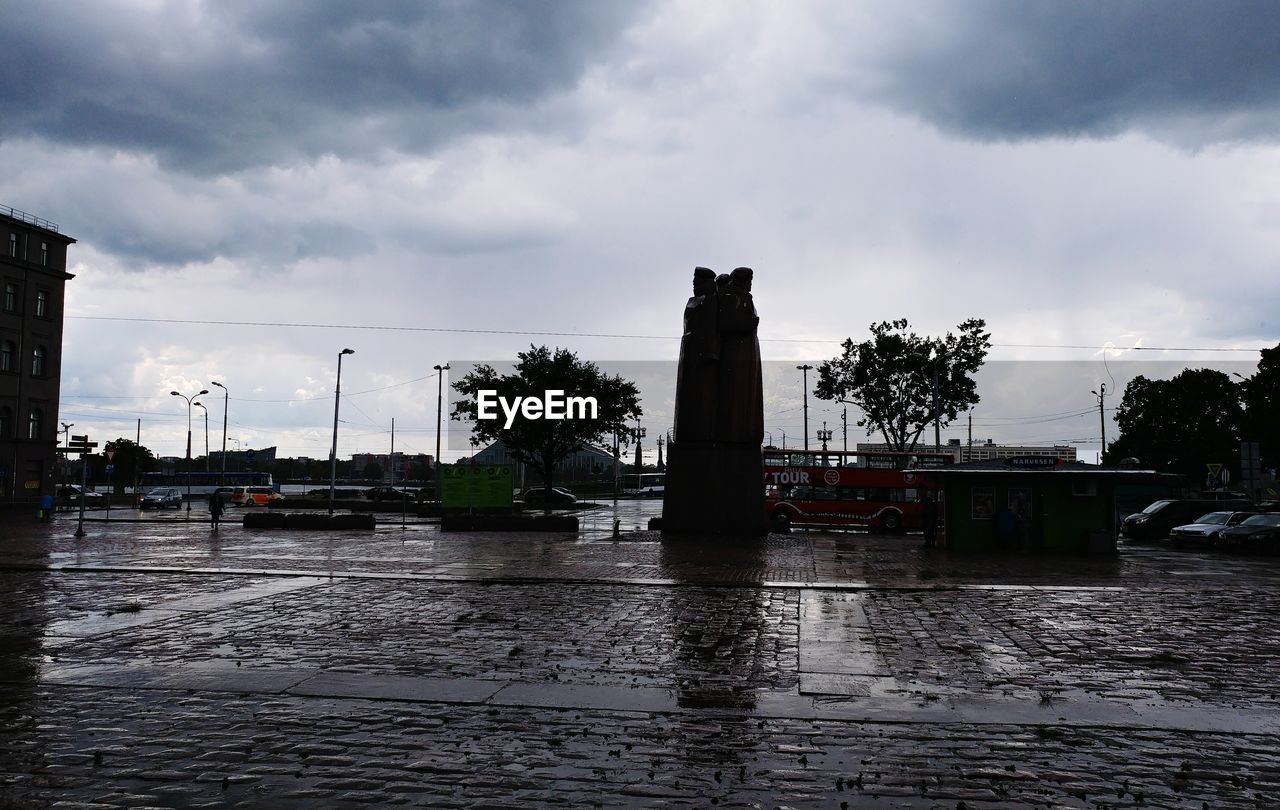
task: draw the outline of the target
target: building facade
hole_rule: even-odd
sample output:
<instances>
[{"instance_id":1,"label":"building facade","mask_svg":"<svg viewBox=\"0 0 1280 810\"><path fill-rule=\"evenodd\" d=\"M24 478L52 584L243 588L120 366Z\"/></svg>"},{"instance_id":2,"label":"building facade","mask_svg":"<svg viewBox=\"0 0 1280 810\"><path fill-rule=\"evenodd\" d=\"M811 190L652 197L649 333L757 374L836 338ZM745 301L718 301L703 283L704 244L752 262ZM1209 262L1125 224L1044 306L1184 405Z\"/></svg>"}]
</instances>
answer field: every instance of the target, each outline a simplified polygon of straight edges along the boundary
<instances>
[{"instance_id":1,"label":"building facade","mask_svg":"<svg viewBox=\"0 0 1280 810\"><path fill-rule=\"evenodd\" d=\"M60 233L57 224L5 206L0 206L0 401L0 508L14 508L53 493L59 433L59 397L63 330L65 282L73 278L67 271L67 248L77 240Z\"/></svg>"},{"instance_id":2,"label":"building facade","mask_svg":"<svg viewBox=\"0 0 1280 810\"><path fill-rule=\"evenodd\" d=\"M1077 452L1075 446L1065 445L1013 445L997 444L991 439L970 445L958 439L950 439L941 448L941 452L950 453L956 463L967 463L973 461L1003 460L1008 458L1029 456L1058 458L1066 462L1073 462L1077 460ZM889 445L882 443L858 443L856 449L864 452L889 451ZM932 442L921 441L917 444L916 452L930 452L934 449Z\"/></svg>"}]
</instances>

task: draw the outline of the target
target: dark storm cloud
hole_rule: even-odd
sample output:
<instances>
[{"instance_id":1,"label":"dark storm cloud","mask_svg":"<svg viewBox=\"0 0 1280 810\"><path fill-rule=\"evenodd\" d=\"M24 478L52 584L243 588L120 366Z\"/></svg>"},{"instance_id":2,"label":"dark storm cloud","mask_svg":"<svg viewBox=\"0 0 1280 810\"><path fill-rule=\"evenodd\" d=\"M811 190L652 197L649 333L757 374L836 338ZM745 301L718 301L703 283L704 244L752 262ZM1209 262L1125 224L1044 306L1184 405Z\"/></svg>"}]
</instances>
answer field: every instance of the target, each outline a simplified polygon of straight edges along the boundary
<instances>
[{"instance_id":1,"label":"dark storm cloud","mask_svg":"<svg viewBox=\"0 0 1280 810\"><path fill-rule=\"evenodd\" d=\"M158 5L153 11L118 3L54 5L6 3L0 43L0 138L31 136L75 145L104 146L154 154L167 166L198 172L220 172L323 155L374 155L387 148L422 151L455 134L497 126L520 125L520 115L549 96L574 85L590 62L613 42L639 4L596 0L551 3L509 2L223 2Z\"/></svg>"},{"instance_id":2,"label":"dark storm cloud","mask_svg":"<svg viewBox=\"0 0 1280 810\"><path fill-rule=\"evenodd\" d=\"M885 40L869 49L876 52L864 91L895 108L922 117L942 129L977 139L1018 139L1062 136L1104 137L1136 128L1162 139L1194 145L1233 140L1275 139L1280 115L1280 4L1266 0L1127 2L1092 0L1076 2L989 1L908 6L907 17L897 16Z\"/></svg>"}]
</instances>

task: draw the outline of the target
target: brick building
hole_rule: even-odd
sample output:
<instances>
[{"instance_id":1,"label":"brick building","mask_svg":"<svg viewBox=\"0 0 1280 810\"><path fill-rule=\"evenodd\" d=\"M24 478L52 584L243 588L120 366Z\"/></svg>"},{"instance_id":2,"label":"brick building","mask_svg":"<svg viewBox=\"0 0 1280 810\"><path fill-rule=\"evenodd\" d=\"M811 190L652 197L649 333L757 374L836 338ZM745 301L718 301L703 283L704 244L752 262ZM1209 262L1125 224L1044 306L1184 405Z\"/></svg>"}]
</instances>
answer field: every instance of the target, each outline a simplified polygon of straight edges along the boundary
<instances>
[{"instance_id":1,"label":"brick building","mask_svg":"<svg viewBox=\"0 0 1280 810\"><path fill-rule=\"evenodd\" d=\"M0 206L0 353L0 510L14 509L52 493L59 431L59 396L62 347L65 282L74 277L67 273L67 248L77 240L60 233L57 224L5 206Z\"/></svg>"}]
</instances>

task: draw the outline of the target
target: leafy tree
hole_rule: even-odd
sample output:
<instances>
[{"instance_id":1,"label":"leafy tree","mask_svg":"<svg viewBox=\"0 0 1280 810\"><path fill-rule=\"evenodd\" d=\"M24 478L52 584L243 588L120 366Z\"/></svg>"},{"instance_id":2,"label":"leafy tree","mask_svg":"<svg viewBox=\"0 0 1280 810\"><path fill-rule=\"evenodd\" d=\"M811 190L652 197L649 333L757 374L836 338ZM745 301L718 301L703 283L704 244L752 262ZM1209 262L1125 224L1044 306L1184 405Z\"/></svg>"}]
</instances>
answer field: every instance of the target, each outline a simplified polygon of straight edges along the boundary
<instances>
[{"instance_id":1,"label":"leafy tree","mask_svg":"<svg viewBox=\"0 0 1280 810\"><path fill-rule=\"evenodd\" d=\"M1197 482L1204 479L1208 462L1232 466L1237 457L1242 414L1238 388L1227 374L1209 369L1187 369L1168 380L1151 380L1139 374L1128 383L1115 413L1121 436L1106 449L1104 461L1114 464L1127 457L1136 457L1144 466L1163 472L1180 473Z\"/></svg>"},{"instance_id":2,"label":"leafy tree","mask_svg":"<svg viewBox=\"0 0 1280 810\"><path fill-rule=\"evenodd\" d=\"M140 479L141 474L159 469L159 462L150 449L122 437L106 443L101 452L89 457L90 468L89 472L94 481L106 481L107 476L105 468L109 462L115 468L111 474L111 481L118 486L132 485L136 472ZM112 460L108 462L105 451L113 451Z\"/></svg>"},{"instance_id":3,"label":"leafy tree","mask_svg":"<svg viewBox=\"0 0 1280 810\"><path fill-rule=\"evenodd\" d=\"M434 470L426 464L422 463L414 463L410 465L409 477L411 480L425 482L434 480Z\"/></svg>"},{"instance_id":4,"label":"leafy tree","mask_svg":"<svg viewBox=\"0 0 1280 810\"><path fill-rule=\"evenodd\" d=\"M368 462L363 469L363 475L366 480L379 481L383 479L384 473L383 466L375 462Z\"/></svg>"},{"instance_id":5,"label":"leafy tree","mask_svg":"<svg viewBox=\"0 0 1280 810\"><path fill-rule=\"evenodd\" d=\"M913 451L921 434L934 420L934 381L936 368L938 387L938 417L944 427L979 401L973 375L982 366L991 344L982 319L969 319L958 325L958 334L948 333L942 338L921 337L910 331L907 319L900 319L870 325L871 339L857 344L846 338L841 355L820 364L814 394L822 400L845 400L861 408L863 416L856 424L865 427L868 437L878 430L892 450Z\"/></svg>"},{"instance_id":6,"label":"leafy tree","mask_svg":"<svg viewBox=\"0 0 1280 810\"><path fill-rule=\"evenodd\" d=\"M1263 465L1270 468L1280 466L1280 344L1273 349L1263 349L1257 372L1240 385L1245 410L1242 425L1242 440L1260 442Z\"/></svg>"},{"instance_id":7,"label":"leafy tree","mask_svg":"<svg viewBox=\"0 0 1280 810\"><path fill-rule=\"evenodd\" d=\"M540 478L547 493L553 487L553 470L559 462L584 445L598 444L613 432L626 432L628 423L642 414L637 385L619 376L608 376L592 363L579 360L575 354L566 349L531 346L527 352L519 352L514 374L500 375L489 365L480 365L452 386L463 397L455 406L451 419L473 422L471 442L474 447L500 439L515 460L528 465ZM598 405L596 418L551 420L543 418L527 419L518 414L509 429L505 428L506 417L498 407L497 418L478 420L476 397L480 390L492 390L511 403L517 397L544 397L547 390L561 390L566 397L594 397Z\"/></svg>"}]
</instances>

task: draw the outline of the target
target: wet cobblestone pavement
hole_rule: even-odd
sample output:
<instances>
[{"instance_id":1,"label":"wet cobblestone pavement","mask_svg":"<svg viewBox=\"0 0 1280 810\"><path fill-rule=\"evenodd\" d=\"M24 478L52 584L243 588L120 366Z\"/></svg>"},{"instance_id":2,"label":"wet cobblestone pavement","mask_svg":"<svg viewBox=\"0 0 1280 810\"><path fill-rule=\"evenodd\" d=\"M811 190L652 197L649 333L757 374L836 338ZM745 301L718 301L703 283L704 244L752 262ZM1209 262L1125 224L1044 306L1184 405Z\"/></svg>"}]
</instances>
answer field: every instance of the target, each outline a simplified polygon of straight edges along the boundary
<instances>
[{"instance_id":1,"label":"wet cobblestone pavement","mask_svg":"<svg viewBox=\"0 0 1280 810\"><path fill-rule=\"evenodd\" d=\"M921 549L918 539L818 533L775 536L757 547L664 545L644 531L611 540L612 511L596 510L581 536L441 534L430 521L392 522L366 533L268 532L226 524L216 536L200 521L125 514L85 524L89 536L78 541L66 517L48 526L0 526L0 806L526 806L530 804L866 807L1280 807L1280 639L1272 628L1280 607L1280 561L1134 546L1109 559L996 558ZM624 525L642 525L650 502L623 506Z\"/></svg>"}]
</instances>

